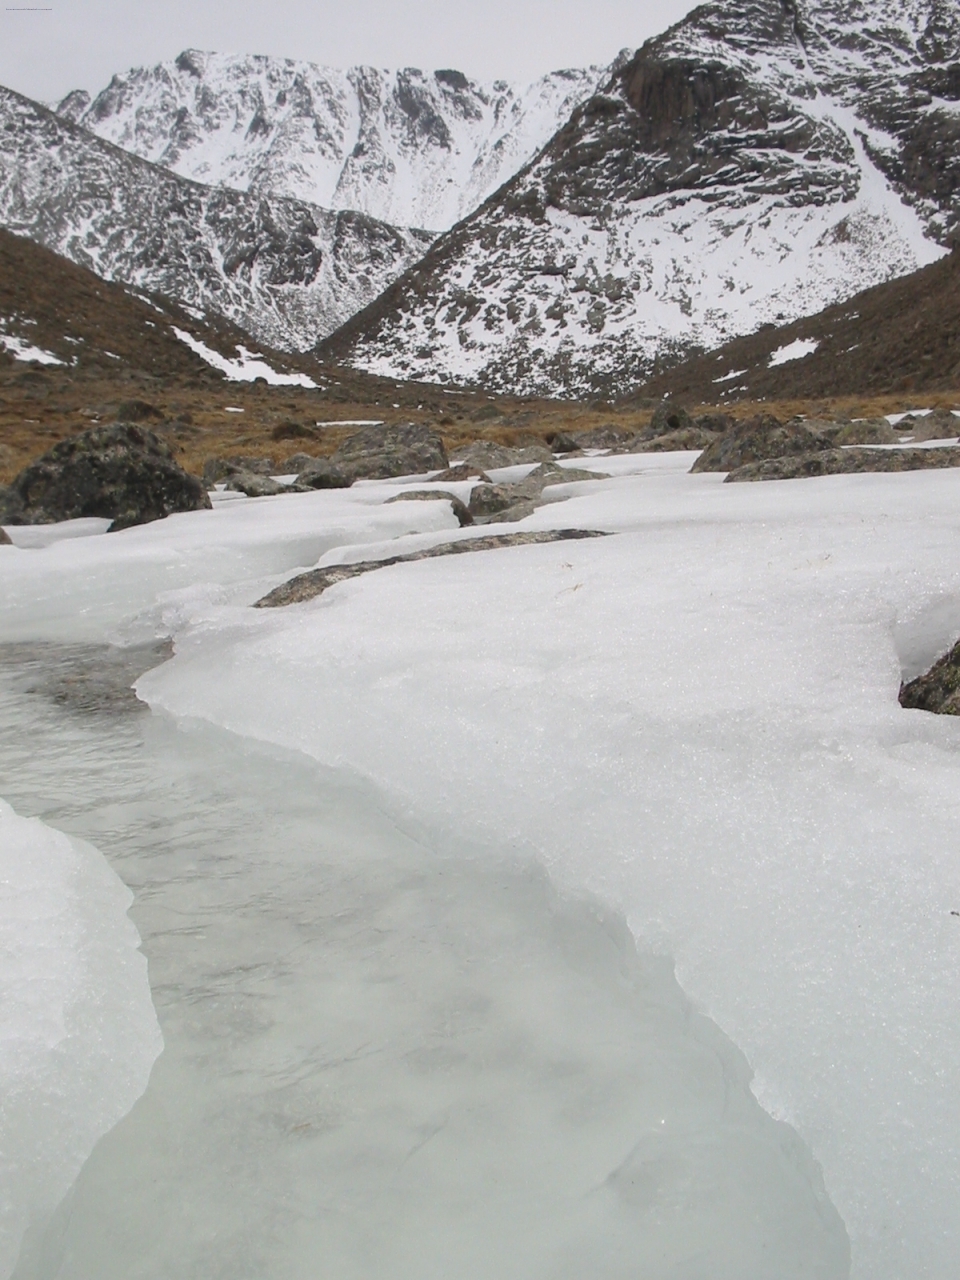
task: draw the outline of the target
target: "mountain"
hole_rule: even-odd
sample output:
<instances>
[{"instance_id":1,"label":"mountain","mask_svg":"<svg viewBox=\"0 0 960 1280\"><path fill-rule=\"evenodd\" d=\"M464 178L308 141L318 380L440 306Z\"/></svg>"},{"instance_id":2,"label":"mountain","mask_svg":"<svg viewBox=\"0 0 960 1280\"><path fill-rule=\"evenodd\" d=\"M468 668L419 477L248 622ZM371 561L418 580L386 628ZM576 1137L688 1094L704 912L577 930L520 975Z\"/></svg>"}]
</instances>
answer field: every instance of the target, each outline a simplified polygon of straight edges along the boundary
<instances>
[{"instance_id":1,"label":"mountain","mask_svg":"<svg viewBox=\"0 0 960 1280\"><path fill-rule=\"evenodd\" d=\"M960 218L960 15L954 0L721 0L703 5L615 70L601 91L579 107L538 157L464 222L439 239L425 258L322 346L325 355L380 373L542 393L627 394L658 369L766 323L785 323L942 257Z\"/></svg>"},{"instance_id":2,"label":"mountain","mask_svg":"<svg viewBox=\"0 0 960 1280\"><path fill-rule=\"evenodd\" d=\"M817 399L838 396L955 390L960 384L960 249L920 271L880 285L817 314L785 326L768 326L755 334L737 339L708 354L687 361L651 380L643 389L643 398L669 396L700 404L745 399Z\"/></svg>"},{"instance_id":3,"label":"mountain","mask_svg":"<svg viewBox=\"0 0 960 1280\"><path fill-rule=\"evenodd\" d=\"M109 376L134 370L159 378L196 378L222 380L210 363L218 356L239 365L252 339L227 321L202 322L171 301L156 294L139 296L128 288L107 281L30 240L0 229L0 366L45 366L69 370L72 375ZM291 363L279 352L256 353L267 360L278 382L287 374L291 382L303 383L303 370L317 371L316 361L302 358Z\"/></svg>"},{"instance_id":4,"label":"mountain","mask_svg":"<svg viewBox=\"0 0 960 1280\"><path fill-rule=\"evenodd\" d=\"M465 216L533 157L610 72L596 67L555 72L527 85L479 84L458 71L383 70L364 66L340 70L298 61L258 56L230 56L187 49L176 60L118 75L93 100L85 92L70 93L58 107L60 114L122 148L193 180L259 194L289 196L336 210L357 210L392 224L445 230Z\"/></svg>"},{"instance_id":5,"label":"mountain","mask_svg":"<svg viewBox=\"0 0 960 1280\"><path fill-rule=\"evenodd\" d=\"M433 238L426 233L397 228L357 212L333 212L296 199L239 192L189 181L117 148L27 98L0 87L0 225L31 238L104 277L174 298L182 305L227 318L261 341L280 349L307 349L378 295L388 283L421 257Z\"/></svg>"}]
</instances>

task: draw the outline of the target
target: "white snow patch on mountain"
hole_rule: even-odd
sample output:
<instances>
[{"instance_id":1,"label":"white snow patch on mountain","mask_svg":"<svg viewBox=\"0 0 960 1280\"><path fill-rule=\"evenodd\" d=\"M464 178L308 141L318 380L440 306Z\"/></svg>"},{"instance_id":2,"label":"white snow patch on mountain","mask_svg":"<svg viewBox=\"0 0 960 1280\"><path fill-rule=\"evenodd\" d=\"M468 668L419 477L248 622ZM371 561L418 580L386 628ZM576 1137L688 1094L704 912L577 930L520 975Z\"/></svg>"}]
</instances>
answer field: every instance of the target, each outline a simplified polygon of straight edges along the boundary
<instances>
[{"instance_id":1,"label":"white snow patch on mountain","mask_svg":"<svg viewBox=\"0 0 960 1280\"><path fill-rule=\"evenodd\" d=\"M317 383L304 373L288 374L279 373L258 354L250 352L242 345L237 348L239 355L233 360L211 349L193 335L172 325L172 330L179 340L189 347L208 364L222 372L229 381L248 382L261 378L271 385L280 386L284 385L316 388Z\"/></svg>"},{"instance_id":2,"label":"white snow patch on mountain","mask_svg":"<svg viewBox=\"0 0 960 1280\"><path fill-rule=\"evenodd\" d=\"M775 367L804 358L816 352L819 347L819 341L812 339L798 339L791 343L778 348L769 356L768 367Z\"/></svg>"},{"instance_id":3,"label":"white snow patch on mountain","mask_svg":"<svg viewBox=\"0 0 960 1280\"><path fill-rule=\"evenodd\" d=\"M64 365L68 363L50 352L31 344L22 338L0 332L0 346L19 361L33 361L46 365Z\"/></svg>"}]
</instances>

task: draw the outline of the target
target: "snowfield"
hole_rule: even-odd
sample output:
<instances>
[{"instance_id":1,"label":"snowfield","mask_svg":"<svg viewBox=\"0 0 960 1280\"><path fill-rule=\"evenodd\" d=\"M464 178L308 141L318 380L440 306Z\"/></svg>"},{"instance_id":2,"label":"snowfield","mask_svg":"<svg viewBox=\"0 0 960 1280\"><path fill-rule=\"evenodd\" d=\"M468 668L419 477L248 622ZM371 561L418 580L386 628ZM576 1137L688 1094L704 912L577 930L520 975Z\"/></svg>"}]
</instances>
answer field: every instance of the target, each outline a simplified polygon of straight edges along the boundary
<instances>
[{"instance_id":1,"label":"snowfield","mask_svg":"<svg viewBox=\"0 0 960 1280\"><path fill-rule=\"evenodd\" d=\"M845 1276L847 1230L855 1280L952 1280L956 1273L960 1171L960 1025L955 1014L960 938L960 723L899 708L897 690L960 636L960 472L940 471L724 486L720 475L690 475L691 453L575 460L613 477L569 486L517 527L600 529L611 536L395 565L336 586L309 604L259 611L248 605L299 567L386 556L492 530L459 530L446 502L383 505L404 483L368 482L346 491L236 501L127 532L0 550L0 638L139 641L172 634L176 656L137 681L138 696L174 723L283 751L375 789L379 806L426 851L419 878L438 886L437 851L443 850L453 878L508 858L546 873L554 892L626 921L644 964L666 957L687 997L746 1055L762 1114L743 1110L728 1050L716 1048L717 1076L696 1075L667 1100L655 1092L674 1070L666 1048L644 1086L658 1102L625 1112L591 1151L556 1143L557 1125L588 1125L603 1096L616 1023L590 1024L563 982L517 999L517 1026L536 1023L538 1006L557 1008L557 1061L542 1080L576 1080L575 1098L529 1128L550 1167L581 1171L561 1188L524 1148L503 1160L503 1177L524 1170L510 1208L492 1195L479 1234L486 1274L618 1276L642 1259L644 1276L750 1280ZM437 1187L452 1178L464 1197L442 1207L447 1223L499 1182L478 1134L457 1128L455 1100L421 1130ZM442 1235L412 1163L384 1204L408 1204L423 1248L375 1255L382 1274L419 1276L457 1269L455 1256L431 1252ZM504 974L480 989L497 938L466 930L459 973L476 974L477 992L456 1017L482 1020ZM469 1061L461 1096L494 1078L515 1044L507 1036ZM512 1213L529 1223L528 1253L498 1260L490 1251ZM416 924L417 947L445 927L443 906ZM333 1249L341 1276L364 1275L362 1259ZM398 989L430 991L427 960ZM637 1042L657 1046L667 1027L653 1019ZM342 1157L363 1161L373 1129ZM703 1206L738 1189L713 1220ZM378 1039L356 1022L354 1048ZM523 1141L525 1111L504 1129ZM705 1121L705 1098L729 1099ZM385 972L406 964L399 946ZM429 999L416 1014L432 1026Z\"/></svg>"}]
</instances>

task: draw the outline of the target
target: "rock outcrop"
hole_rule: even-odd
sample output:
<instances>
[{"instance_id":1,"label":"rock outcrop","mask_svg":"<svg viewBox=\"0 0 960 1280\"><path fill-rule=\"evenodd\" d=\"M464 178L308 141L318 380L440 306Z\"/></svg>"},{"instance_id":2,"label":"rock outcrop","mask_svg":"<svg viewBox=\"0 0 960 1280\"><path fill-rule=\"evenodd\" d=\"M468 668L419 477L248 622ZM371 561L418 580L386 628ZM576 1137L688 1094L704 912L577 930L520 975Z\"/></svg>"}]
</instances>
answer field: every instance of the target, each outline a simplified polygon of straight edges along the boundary
<instances>
[{"instance_id":1,"label":"rock outcrop","mask_svg":"<svg viewBox=\"0 0 960 1280\"><path fill-rule=\"evenodd\" d=\"M826 437L810 430L801 419L793 419L785 424L771 414L762 414L737 424L707 447L693 465L692 472L728 472L764 460L811 453L829 448L832 442Z\"/></svg>"},{"instance_id":2,"label":"rock outcrop","mask_svg":"<svg viewBox=\"0 0 960 1280\"><path fill-rule=\"evenodd\" d=\"M340 445L332 456L331 463L353 479L379 479L430 472L447 469L449 462L442 439L436 431L418 424L406 424L395 426L365 428L351 436Z\"/></svg>"},{"instance_id":3,"label":"rock outcrop","mask_svg":"<svg viewBox=\"0 0 960 1280\"><path fill-rule=\"evenodd\" d=\"M941 448L916 449L906 448L877 449L859 448L831 449L812 453L774 458L742 466L730 472L724 482L742 482L800 478L872 472L899 472L960 467L960 446Z\"/></svg>"},{"instance_id":4,"label":"rock outcrop","mask_svg":"<svg viewBox=\"0 0 960 1280\"><path fill-rule=\"evenodd\" d=\"M0 521L7 524L45 524L83 517L111 518L111 531L160 519L176 512L193 511L211 507L210 499L200 479L185 472L174 459L170 448L152 432L137 425L120 423L91 429L60 443L21 472L7 489Z\"/></svg>"}]
</instances>

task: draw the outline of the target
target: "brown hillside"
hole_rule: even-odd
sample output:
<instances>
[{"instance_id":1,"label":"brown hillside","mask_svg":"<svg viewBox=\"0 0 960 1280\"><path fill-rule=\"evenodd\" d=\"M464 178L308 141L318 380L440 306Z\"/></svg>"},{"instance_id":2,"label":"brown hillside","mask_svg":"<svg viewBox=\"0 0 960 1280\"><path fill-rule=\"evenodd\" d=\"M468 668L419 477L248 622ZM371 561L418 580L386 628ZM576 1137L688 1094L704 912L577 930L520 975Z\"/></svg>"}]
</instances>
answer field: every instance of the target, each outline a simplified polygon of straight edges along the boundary
<instances>
[{"instance_id":1,"label":"brown hillside","mask_svg":"<svg viewBox=\"0 0 960 1280\"><path fill-rule=\"evenodd\" d=\"M653 377L643 388L642 396L673 396L698 404L744 400L797 400L950 391L960 388L960 251L956 251L929 267L866 291L820 313L780 327L769 326ZM779 349L806 338L820 343L814 354L770 368L770 356ZM727 380L734 371L741 376Z\"/></svg>"}]
</instances>

